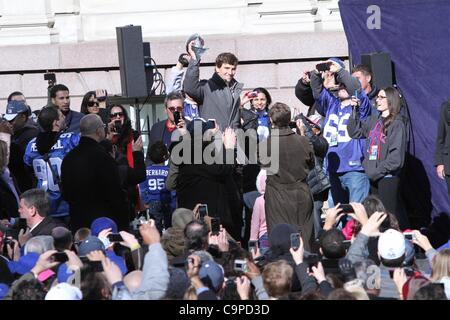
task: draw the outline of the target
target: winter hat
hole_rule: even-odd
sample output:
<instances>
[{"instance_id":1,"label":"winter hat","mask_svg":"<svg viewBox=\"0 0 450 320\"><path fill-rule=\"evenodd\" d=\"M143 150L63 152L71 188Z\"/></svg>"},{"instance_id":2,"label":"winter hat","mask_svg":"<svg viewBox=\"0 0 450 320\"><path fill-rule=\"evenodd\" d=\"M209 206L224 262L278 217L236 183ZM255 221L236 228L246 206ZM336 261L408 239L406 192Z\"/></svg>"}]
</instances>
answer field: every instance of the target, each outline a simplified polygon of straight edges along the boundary
<instances>
[{"instance_id":1,"label":"winter hat","mask_svg":"<svg viewBox=\"0 0 450 320\"><path fill-rule=\"evenodd\" d=\"M190 281L185 271L179 268L169 268L169 272L170 276L169 283L166 292L166 297L170 299L179 299L179 300L183 299L184 294L190 285Z\"/></svg>"},{"instance_id":2,"label":"winter hat","mask_svg":"<svg viewBox=\"0 0 450 320\"><path fill-rule=\"evenodd\" d=\"M199 271L199 276L202 282L208 287L215 292L219 291L223 283L224 279L224 271L222 266L213 261L208 261L203 263Z\"/></svg>"},{"instance_id":3,"label":"winter hat","mask_svg":"<svg viewBox=\"0 0 450 320\"><path fill-rule=\"evenodd\" d=\"M184 229L186 225L190 222L194 220L194 214L192 210L184 208L178 208L173 212L172 217L172 227Z\"/></svg>"},{"instance_id":4,"label":"winter hat","mask_svg":"<svg viewBox=\"0 0 450 320\"><path fill-rule=\"evenodd\" d=\"M334 57L327 59L337 63L338 64L344 69L345 69L345 65L343 61L337 58Z\"/></svg>"},{"instance_id":5,"label":"winter hat","mask_svg":"<svg viewBox=\"0 0 450 320\"><path fill-rule=\"evenodd\" d=\"M393 229L389 229L380 235L378 242L378 252L383 259L390 260L398 259L404 255L406 250L405 247L405 239L402 233Z\"/></svg>"},{"instance_id":6,"label":"winter hat","mask_svg":"<svg viewBox=\"0 0 450 320\"><path fill-rule=\"evenodd\" d=\"M112 233L118 233L118 229L117 225L112 219L105 217L101 217L94 220L91 225L91 229L92 235L97 237L101 231L105 230L106 229L112 229Z\"/></svg>"},{"instance_id":7,"label":"winter hat","mask_svg":"<svg viewBox=\"0 0 450 320\"><path fill-rule=\"evenodd\" d=\"M52 287L46 295L44 300L82 300L82 293L79 288L76 287L68 284L69 283L58 283L56 286Z\"/></svg>"}]
</instances>

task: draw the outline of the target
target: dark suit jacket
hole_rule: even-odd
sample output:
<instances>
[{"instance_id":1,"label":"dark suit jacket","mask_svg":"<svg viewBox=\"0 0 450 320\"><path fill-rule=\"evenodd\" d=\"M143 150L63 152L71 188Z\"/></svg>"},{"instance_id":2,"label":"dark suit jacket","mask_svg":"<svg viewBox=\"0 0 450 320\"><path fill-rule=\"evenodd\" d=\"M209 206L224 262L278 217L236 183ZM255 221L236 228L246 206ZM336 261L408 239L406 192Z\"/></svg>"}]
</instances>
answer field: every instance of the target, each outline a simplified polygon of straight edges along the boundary
<instances>
[{"instance_id":1,"label":"dark suit jacket","mask_svg":"<svg viewBox=\"0 0 450 320\"><path fill-rule=\"evenodd\" d=\"M30 232L33 237L37 236L46 235L51 235L52 231L55 227L61 226L65 226L64 225L55 221L50 217L45 217L43 221L36 226L37 227Z\"/></svg>"},{"instance_id":2,"label":"dark suit jacket","mask_svg":"<svg viewBox=\"0 0 450 320\"><path fill-rule=\"evenodd\" d=\"M447 176L450 176L450 101L447 101L442 105L438 127L435 156L434 161L434 165L444 165L445 171Z\"/></svg>"},{"instance_id":3,"label":"dark suit jacket","mask_svg":"<svg viewBox=\"0 0 450 320\"><path fill-rule=\"evenodd\" d=\"M70 228L73 232L82 227L89 227L94 219L101 217L108 217L112 219L117 223L119 230L128 230L128 210L125 192L121 185L118 168L113 158L105 151L103 147L94 140L87 137L81 137L79 145L69 152L64 159L61 167L62 193L63 198L69 203L70 219Z\"/></svg>"}]
</instances>

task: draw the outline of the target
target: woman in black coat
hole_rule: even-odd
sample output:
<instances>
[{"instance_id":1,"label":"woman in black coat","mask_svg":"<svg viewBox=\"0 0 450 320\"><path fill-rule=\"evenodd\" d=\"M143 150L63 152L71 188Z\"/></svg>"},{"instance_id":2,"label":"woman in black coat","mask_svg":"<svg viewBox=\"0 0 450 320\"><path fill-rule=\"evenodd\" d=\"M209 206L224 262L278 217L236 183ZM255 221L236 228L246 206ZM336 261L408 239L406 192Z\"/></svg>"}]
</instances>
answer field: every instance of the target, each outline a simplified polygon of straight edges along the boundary
<instances>
[{"instance_id":1,"label":"woman in black coat","mask_svg":"<svg viewBox=\"0 0 450 320\"><path fill-rule=\"evenodd\" d=\"M208 205L208 216L220 218L221 223L233 237L239 238L240 229L239 224L232 220L232 214L226 187L227 181L233 173L234 165L225 163L223 164L206 164L203 155L200 163L194 163L194 152L191 152L192 158L186 159L179 166L179 170L176 189L178 207L192 209L199 203ZM201 146L202 152L208 147L212 147L213 142L205 141L195 138L185 139L175 146L172 150L172 162L177 149L185 142L189 145L183 145L193 151L195 146ZM231 129L227 129L223 135L223 143L225 151L234 162L234 149L236 137L234 133ZM211 121L205 122L201 119L197 119L188 124L188 130L192 137L193 129L196 123L201 123L201 131L213 134L214 125Z\"/></svg>"}]
</instances>

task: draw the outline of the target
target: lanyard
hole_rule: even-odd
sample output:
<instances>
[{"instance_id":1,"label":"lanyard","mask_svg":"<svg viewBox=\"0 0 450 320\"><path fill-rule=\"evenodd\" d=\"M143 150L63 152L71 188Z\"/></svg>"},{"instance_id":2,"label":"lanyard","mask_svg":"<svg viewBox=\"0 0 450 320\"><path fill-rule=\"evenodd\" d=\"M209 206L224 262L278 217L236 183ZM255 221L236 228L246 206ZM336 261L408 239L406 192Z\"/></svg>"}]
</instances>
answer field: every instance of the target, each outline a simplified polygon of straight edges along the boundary
<instances>
[{"instance_id":1,"label":"lanyard","mask_svg":"<svg viewBox=\"0 0 450 320\"><path fill-rule=\"evenodd\" d=\"M370 131L369 136L369 148L368 153L370 154L371 153L373 149L372 149L375 144L377 145L377 158L379 161L380 157L380 146L381 142L384 142L383 128L383 124L381 119L379 122L378 120L374 129Z\"/></svg>"}]
</instances>

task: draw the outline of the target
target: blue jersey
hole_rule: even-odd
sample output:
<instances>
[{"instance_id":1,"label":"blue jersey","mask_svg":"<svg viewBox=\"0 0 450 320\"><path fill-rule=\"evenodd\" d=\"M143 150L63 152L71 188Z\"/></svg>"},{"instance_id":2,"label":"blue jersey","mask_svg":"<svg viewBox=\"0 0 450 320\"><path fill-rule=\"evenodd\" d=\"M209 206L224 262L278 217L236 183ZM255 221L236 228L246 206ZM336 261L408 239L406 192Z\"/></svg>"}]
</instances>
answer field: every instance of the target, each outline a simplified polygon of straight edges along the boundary
<instances>
[{"instance_id":1,"label":"blue jersey","mask_svg":"<svg viewBox=\"0 0 450 320\"><path fill-rule=\"evenodd\" d=\"M259 139L261 141L262 141L268 138L270 134L270 130L269 129L270 125L269 116L268 114L265 110L261 112L257 111L258 119L257 117L258 125L257 131Z\"/></svg>"},{"instance_id":2,"label":"blue jersey","mask_svg":"<svg viewBox=\"0 0 450 320\"><path fill-rule=\"evenodd\" d=\"M59 187L48 163L49 162L52 166L54 171L60 178L61 172L61 165L64 158L74 147L78 145L80 138L80 134L70 133L65 133L60 135L57 141L48 153L48 162L46 162L43 156L37 151L36 138L34 138L29 142L25 151L24 158L25 164L33 168L34 173L38 181L38 188L45 190L49 197L51 205L50 215L53 217L63 217L69 215L69 208L68 203L63 200L61 194Z\"/></svg>"},{"instance_id":3,"label":"blue jersey","mask_svg":"<svg viewBox=\"0 0 450 320\"><path fill-rule=\"evenodd\" d=\"M158 201L171 204L172 208L176 207L175 201L176 195L175 191L170 191L166 189L166 181L169 171L169 167L164 165L151 165L146 168L146 181L140 184L141 197L143 201L147 204L154 201Z\"/></svg>"},{"instance_id":4,"label":"blue jersey","mask_svg":"<svg viewBox=\"0 0 450 320\"><path fill-rule=\"evenodd\" d=\"M320 114L325 117L323 132L323 136L328 142L329 146L326 158L326 163L329 173L343 173L353 171L364 171L362 164L365 152L365 139L352 139L349 135L347 128L349 119L353 112L353 108L350 104L342 107L340 99L331 95L325 88L321 93L319 97L316 110ZM371 111L370 101L364 91L357 94L360 101L360 119L364 120L370 115Z\"/></svg>"}]
</instances>

